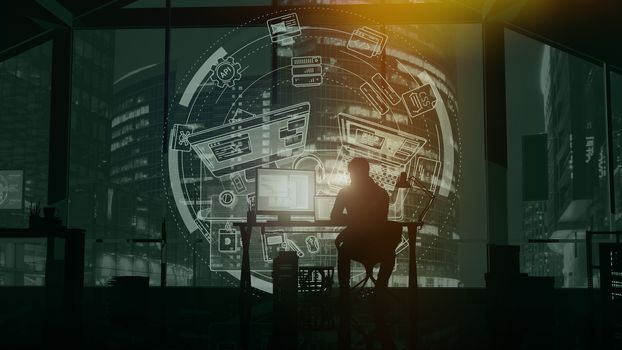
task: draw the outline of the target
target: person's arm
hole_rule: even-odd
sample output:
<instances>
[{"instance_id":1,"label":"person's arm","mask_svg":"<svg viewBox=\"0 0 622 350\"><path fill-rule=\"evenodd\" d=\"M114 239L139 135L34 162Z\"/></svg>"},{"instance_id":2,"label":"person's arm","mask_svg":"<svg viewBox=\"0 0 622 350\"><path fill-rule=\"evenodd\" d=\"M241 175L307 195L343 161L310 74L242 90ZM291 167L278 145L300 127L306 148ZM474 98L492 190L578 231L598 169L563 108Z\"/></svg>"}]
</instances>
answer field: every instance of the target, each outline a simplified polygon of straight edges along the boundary
<instances>
[{"instance_id":1,"label":"person's arm","mask_svg":"<svg viewBox=\"0 0 622 350\"><path fill-rule=\"evenodd\" d=\"M383 220L388 220L389 204L390 200L388 195L386 191L384 190L382 190L383 195L382 200L382 208L383 212L382 212L381 216Z\"/></svg>"},{"instance_id":2,"label":"person's arm","mask_svg":"<svg viewBox=\"0 0 622 350\"><path fill-rule=\"evenodd\" d=\"M344 195L342 191L340 191L337 196L333 207L330 215L331 221L338 223L344 223L347 221L348 215L344 213L345 207L345 202Z\"/></svg>"},{"instance_id":3,"label":"person's arm","mask_svg":"<svg viewBox=\"0 0 622 350\"><path fill-rule=\"evenodd\" d=\"M341 190L338 194L332 209L330 217L332 222L339 223L346 223L348 218L347 214L344 214L345 204L344 194ZM345 229L337 236L334 243L337 248L339 248L343 242L345 237Z\"/></svg>"}]
</instances>

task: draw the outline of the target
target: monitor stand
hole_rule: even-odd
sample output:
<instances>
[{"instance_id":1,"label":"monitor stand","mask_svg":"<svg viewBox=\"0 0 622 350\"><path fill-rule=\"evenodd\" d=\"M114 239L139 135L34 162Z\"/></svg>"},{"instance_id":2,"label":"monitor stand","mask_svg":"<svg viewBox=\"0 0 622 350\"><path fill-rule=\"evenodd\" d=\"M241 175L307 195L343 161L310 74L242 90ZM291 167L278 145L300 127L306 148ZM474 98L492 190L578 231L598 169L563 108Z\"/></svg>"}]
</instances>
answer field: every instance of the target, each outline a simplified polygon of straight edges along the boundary
<instances>
[{"instance_id":1,"label":"monitor stand","mask_svg":"<svg viewBox=\"0 0 622 350\"><path fill-rule=\"evenodd\" d=\"M281 222L287 222L291 221L291 215L287 213L279 213L278 216L278 221Z\"/></svg>"}]
</instances>

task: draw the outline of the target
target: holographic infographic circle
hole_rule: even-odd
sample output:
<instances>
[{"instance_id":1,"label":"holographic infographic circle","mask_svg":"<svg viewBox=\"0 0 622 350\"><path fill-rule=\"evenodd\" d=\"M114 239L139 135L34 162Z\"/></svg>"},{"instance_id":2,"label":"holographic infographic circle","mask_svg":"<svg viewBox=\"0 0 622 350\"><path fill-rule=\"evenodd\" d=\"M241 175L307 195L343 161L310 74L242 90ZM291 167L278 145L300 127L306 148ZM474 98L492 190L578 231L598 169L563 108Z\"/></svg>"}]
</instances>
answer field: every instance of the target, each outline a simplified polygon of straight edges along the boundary
<instances>
[{"instance_id":1,"label":"holographic infographic circle","mask_svg":"<svg viewBox=\"0 0 622 350\"><path fill-rule=\"evenodd\" d=\"M425 269L419 274L425 278L441 278L449 286L457 283L457 273L451 269L427 268L434 265L440 250L456 261L450 242L456 234L458 187L460 176L460 136L458 128L458 111L450 61L418 44L423 35L415 28L381 25L359 15L333 9L307 7L294 12L275 12L249 20L212 43L197 60L179 86L170 108L168 151L163 160L169 204L179 230L189 240L198 232L209 244L209 254L200 254L201 260L213 271L222 271L239 278L242 252L240 236L233 223L245 221L248 208L256 202L256 173L258 168L314 170L316 196L329 198L349 183L346 163L354 157L365 157L371 162L370 175L391 197L389 220L415 221L430 199L421 187L436 196L418 239L418 263ZM283 228L252 233L249 245L253 286L271 292L272 261L281 250L297 251L300 266L336 266L337 252L334 243L338 228ZM405 233L397 250L397 263L390 282L394 286L406 285L408 276L408 240ZM397 190L395 186L401 171L420 180L410 189ZM312 25L319 16L336 17L349 24L332 27ZM364 270L354 268L353 279L359 279ZM317 216L327 208L315 208Z\"/></svg>"}]
</instances>

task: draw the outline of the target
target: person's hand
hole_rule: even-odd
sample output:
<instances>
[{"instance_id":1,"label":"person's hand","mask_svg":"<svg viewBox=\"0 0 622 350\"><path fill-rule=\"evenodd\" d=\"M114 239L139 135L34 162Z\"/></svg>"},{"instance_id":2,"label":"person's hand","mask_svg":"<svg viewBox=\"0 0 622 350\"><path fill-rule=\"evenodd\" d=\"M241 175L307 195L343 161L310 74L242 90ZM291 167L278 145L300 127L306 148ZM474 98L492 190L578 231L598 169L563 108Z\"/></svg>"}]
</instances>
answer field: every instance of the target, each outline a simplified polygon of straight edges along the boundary
<instances>
[{"instance_id":1,"label":"person's hand","mask_svg":"<svg viewBox=\"0 0 622 350\"><path fill-rule=\"evenodd\" d=\"M336 248L338 248L339 249L343 242L343 239L341 235L338 235L335 239L335 244Z\"/></svg>"}]
</instances>

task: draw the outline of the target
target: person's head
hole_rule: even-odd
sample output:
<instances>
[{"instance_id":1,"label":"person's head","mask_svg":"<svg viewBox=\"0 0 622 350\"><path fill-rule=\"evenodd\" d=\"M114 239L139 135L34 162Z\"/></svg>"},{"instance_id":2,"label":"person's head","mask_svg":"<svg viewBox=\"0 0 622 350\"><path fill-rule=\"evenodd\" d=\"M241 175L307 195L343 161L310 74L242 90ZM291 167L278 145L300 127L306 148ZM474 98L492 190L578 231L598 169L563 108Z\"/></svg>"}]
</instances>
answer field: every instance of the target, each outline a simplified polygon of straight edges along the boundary
<instances>
[{"instance_id":1,"label":"person's head","mask_svg":"<svg viewBox=\"0 0 622 350\"><path fill-rule=\"evenodd\" d=\"M364 158L357 158L352 159L348 165L348 170L350 174L350 178L352 183L357 183L364 179L368 177L369 173L369 162Z\"/></svg>"}]
</instances>

